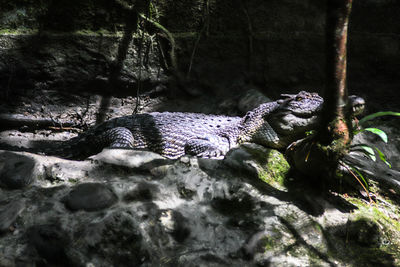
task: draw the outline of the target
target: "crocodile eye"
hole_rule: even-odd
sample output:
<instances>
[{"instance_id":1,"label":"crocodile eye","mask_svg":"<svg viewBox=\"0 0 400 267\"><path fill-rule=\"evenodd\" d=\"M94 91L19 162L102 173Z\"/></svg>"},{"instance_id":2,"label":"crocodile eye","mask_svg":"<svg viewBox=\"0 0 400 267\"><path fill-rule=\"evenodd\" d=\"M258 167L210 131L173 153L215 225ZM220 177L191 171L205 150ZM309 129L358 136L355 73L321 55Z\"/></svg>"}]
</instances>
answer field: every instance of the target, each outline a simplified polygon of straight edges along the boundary
<instances>
[{"instance_id":1,"label":"crocodile eye","mask_svg":"<svg viewBox=\"0 0 400 267\"><path fill-rule=\"evenodd\" d=\"M304 99L303 98L299 96L297 98L296 96L296 101L300 101Z\"/></svg>"}]
</instances>

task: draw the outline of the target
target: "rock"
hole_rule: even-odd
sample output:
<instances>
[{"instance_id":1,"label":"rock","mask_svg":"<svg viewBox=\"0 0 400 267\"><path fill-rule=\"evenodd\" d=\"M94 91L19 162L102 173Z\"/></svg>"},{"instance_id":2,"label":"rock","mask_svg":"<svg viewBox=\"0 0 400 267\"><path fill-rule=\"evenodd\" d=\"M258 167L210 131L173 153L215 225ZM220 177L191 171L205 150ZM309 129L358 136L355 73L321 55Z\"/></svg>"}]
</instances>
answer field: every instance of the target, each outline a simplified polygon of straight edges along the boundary
<instances>
[{"instance_id":1,"label":"rock","mask_svg":"<svg viewBox=\"0 0 400 267\"><path fill-rule=\"evenodd\" d=\"M379 229L379 225L372 221L365 218L362 218L357 220L348 222L346 232L347 238L352 242L357 242L360 246L365 247L379 247L382 238L380 236Z\"/></svg>"},{"instance_id":2,"label":"rock","mask_svg":"<svg viewBox=\"0 0 400 267\"><path fill-rule=\"evenodd\" d=\"M72 189L64 201L67 208L73 211L80 210L91 211L95 211L104 209L109 207L117 202L118 198L114 192L106 185L99 183L84 183L78 185Z\"/></svg>"},{"instance_id":3,"label":"rock","mask_svg":"<svg viewBox=\"0 0 400 267\"><path fill-rule=\"evenodd\" d=\"M277 187L283 189L287 173L288 174L290 167L283 154L276 150L272 149L268 149L255 144L247 143L235 149L230 150L226 156L224 163L229 166L240 171L244 171L256 176L265 182Z\"/></svg>"},{"instance_id":4,"label":"rock","mask_svg":"<svg viewBox=\"0 0 400 267\"><path fill-rule=\"evenodd\" d=\"M67 179L59 179L56 184L37 179L36 185L14 190L0 189L0 225L4 232L0 236L0 265L43 266L194 266L265 266L269 264L276 266L364 266L371 262L387 266L399 266L400 233L396 200L377 200L373 206L364 203L363 199L311 189L308 182L306 187L297 181L282 185L275 175L286 173L280 167L283 161L279 152L250 144L246 144L228 153L226 160L198 159L190 157L182 161L178 160L144 171L123 166L87 160L79 162L20 153L34 158L38 165L54 166L58 177L66 177L87 171L86 182L76 185ZM399 195L396 191L386 189L387 198ZM159 175L153 170L167 166ZM12 233L7 231L9 226L17 228ZM267 185L261 178L270 176ZM282 175L282 179L290 178Z\"/></svg>"},{"instance_id":5,"label":"rock","mask_svg":"<svg viewBox=\"0 0 400 267\"><path fill-rule=\"evenodd\" d=\"M210 171L218 169L222 165L223 161L218 159L218 160L206 158L198 158L198 164L201 169L206 170L210 170Z\"/></svg>"},{"instance_id":6,"label":"rock","mask_svg":"<svg viewBox=\"0 0 400 267\"><path fill-rule=\"evenodd\" d=\"M92 35L60 34L43 33L40 37L36 34L19 34L11 36L0 34L0 51L8 51L2 54L2 60L0 64L0 84L4 82L9 75L13 75L13 89L27 87L32 88L44 86L53 89L77 91L88 90L95 87L97 91L108 91L109 85L109 71L118 48L119 39L117 35L105 37L96 34ZM139 77L155 82L165 76L163 71L157 73L156 68L160 65L158 53L150 53L148 56L152 63L139 74L138 70L134 70L130 67L136 63L136 57L132 55L137 53L137 46L133 45L125 48L131 50L133 54L127 53L119 78L113 81L112 88L118 91L135 85ZM98 42L102 43L110 49L98 49Z\"/></svg>"},{"instance_id":7,"label":"rock","mask_svg":"<svg viewBox=\"0 0 400 267\"><path fill-rule=\"evenodd\" d=\"M67 233L58 226L60 225L49 224L44 225L39 225L31 227L28 231L28 236L30 245L35 248L36 251L44 260L39 264L43 264L47 262L54 264L58 266L69 266L69 262L68 258L66 254L67 248L70 242L70 239Z\"/></svg>"},{"instance_id":8,"label":"rock","mask_svg":"<svg viewBox=\"0 0 400 267\"><path fill-rule=\"evenodd\" d=\"M183 242L189 235L190 231L187 225L188 221L187 220L180 212L172 210L163 210L160 215L159 220L161 224L166 232L171 234L175 240L179 242Z\"/></svg>"},{"instance_id":9,"label":"rock","mask_svg":"<svg viewBox=\"0 0 400 267\"><path fill-rule=\"evenodd\" d=\"M0 209L0 233L11 230L10 229L10 228L18 216L25 208L25 202L22 200L14 200L16 201L12 201L8 204Z\"/></svg>"},{"instance_id":10,"label":"rock","mask_svg":"<svg viewBox=\"0 0 400 267\"><path fill-rule=\"evenodd\" d=\"M15 260L13 258L9 258L1 257L0 260L0 266L15 266ZM29 265L29 263L28 263L24 265L27 266L33 266L31 267L35 266L33 264Z\"/></svg>"},{"instance_id":11,"label":"rock","mask_svg":"<svg viewBox=\"0 0 400 267\"><path fill-rule=\"evenodd\" d=\"M238 216L241 220L245 214L251 213L254 209L254 200L247 194L240 192L240 194L236 194L230 198L214 198L211 202L211 206L220 213L229 216Z\"/></svg>"},{"instance_id":12,"label":"rock","mask_svg":"<svg viewBox=\"0 0 400 267\"><path fill-rule=\"evenodd\" d=\"M38 173L35 167L36 165L35 160L30 157L21 154L9 152L4 152L0 154L0 186L12 189L17 189L25 187L31 184L35 179Z\"/></svg>"},{"instance_id":13,"label":"rock","mask_svg":"<svg viewBox=\"0 0 400 267\"><path fill-rule=\"evenodd\" d=\"M155 153L146 151L142 151L126 149L108 149L106 148L100 153L89 158L91 159L103 163L125 167L136 169L141 169L148 170L160 166L170 164L171 160L165 158Z\"/></svg>"},{"instance_id":14,"label":"rock","mask_svg":"<svg viewBox=\"0 0 400 267\"><path fill-rule=\"evenodd\" d=\"M244 113L257 107L261 104L269 102L271 102L271 100L259 91L256 89L249 89L245 94L240 100L238 106L239 110Z\"/></svg>"},{"instance_id":15,"label":"rock","mask_svg":"<svg viewBox=\"0 0 400 267\"><path fill-rule=\"evenodd\" d=\"M84 231L83 235L80 236L84 242L80 243L80 249L84 251L87 250L91 251L94 248L96 252L90 258L90 259L94 266L139 266L149 258L148 253L143 243L143 239L134 216L133 216L128 212L121 210L107 215L104 219L89 224Z\"/></svg>"},{"instance_id":16,"label":"rock","mask_svg":"<svg viewBox=\"0 0 400 267\"><path fill-rule=\"evenodd\" d=\"M136 188L130 191L123 197L124 201L128 202L135 201L148 201L153 200L153 199L157 193L158 194L160 190L159 189L156 185L148 183L142 182L144 183L139 183L136 187Z\"/></svg>"},{"instance_id":17,"label":"rock","mask_svg":"<svg viewBox=\"0 0 400 267\"><path fill-rule=\"evenodd\" d=\"M153 167L155 168L150 168L149 171L152 176L157 179L161 179L167 175L169 170L171 169L171 165L161 165L163 166Z\"/></svg>"},{"instance_id":18,"label":"rock","mask_svg":"<svg viewBox=\"0 0 400 267\"><path fill-rule=\"evenodd\" d=\"M248 171L254 174L257 174L257 170L255 165L253 165L251 161L253 158L251 154L245 149L244 150L243 146L238 148L230 150L227 154L224 160L224 163L228 166L235 169Z\"/></svg>"},{"instance_id":19,"label":"rock","mask_svg":"<svg viewBox=\"0 0 400 267\"><path fill-rule=\"evenodd\" d=\"M45 179L53 183L61 183L59 182L68 183L73 183L84 179L88 177L89 173L91 173L97 166L91 162L85 161L69 161L60 159L56 159L45 167Z\"/></svg>"}]
</instances>

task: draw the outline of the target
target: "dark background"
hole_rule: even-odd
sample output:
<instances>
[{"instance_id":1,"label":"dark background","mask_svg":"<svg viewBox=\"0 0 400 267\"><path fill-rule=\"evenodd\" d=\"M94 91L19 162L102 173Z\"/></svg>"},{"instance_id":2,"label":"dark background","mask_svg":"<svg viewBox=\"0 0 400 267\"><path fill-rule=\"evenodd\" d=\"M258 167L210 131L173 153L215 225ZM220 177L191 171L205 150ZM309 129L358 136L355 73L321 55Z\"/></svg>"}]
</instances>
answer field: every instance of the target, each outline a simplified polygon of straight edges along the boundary
<instances>
[{"instance_id":1,"label":"dark background","mask_svg":"<svg viewBox=\"0 0 400 267\"><path fill-rule=\"evenodd\" d=\"M151 1L151 9L146 8L146 2L136 1L135 10L145 13L162 25L172 33L177 43L177 60L181 77L188 77L182 84L171 83L171 73L168 69L170 45L164 33L149 23L137 23L135 12L129 12L116 1L19 0L15 1L0 0L0 74L1 100L5 102L31 90L48 89L71 93L83 93L135 95L138 88L143 92L150 91L160 84L187 89L192 97L239 94L254 85L271 98L277 98L281 92L296 92L304 90L321 92L324 86L325 1L305 0L229 0L209 1L167 0ZM399 111L400 57L400 25L398 17L400 13L400 2L395 0L354 1L349 30L348 75L349 93L366 97L369 111L388 110ZM110 79L113 73L117 72L118 79ZM188 73L190 61L192 70Z\"/></svg>"}]
</instances>

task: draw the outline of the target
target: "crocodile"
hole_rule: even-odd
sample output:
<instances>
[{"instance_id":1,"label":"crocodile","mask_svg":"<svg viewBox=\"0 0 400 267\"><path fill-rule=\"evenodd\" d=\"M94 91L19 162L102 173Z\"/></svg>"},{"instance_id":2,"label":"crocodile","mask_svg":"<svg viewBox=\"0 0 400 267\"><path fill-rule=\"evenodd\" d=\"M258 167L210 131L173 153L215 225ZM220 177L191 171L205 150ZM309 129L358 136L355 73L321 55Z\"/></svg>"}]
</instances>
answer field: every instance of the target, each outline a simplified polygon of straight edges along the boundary
<instances>
[{"instance_id":1,"label":"crocodile","mask_svg":"<svg viewBox=\"0 0 400 267\"><path fill-rule=\"evenodd\" d=\"M91 155L96 154L106 147L150 150L171 159L175 159L187 154L205 158L221 158L231 149L245 142L250 142L277 149L285 149L288 145L304 136L306 132L315 129L322 106L324 100L318 94L302 91L297 94L283 94L281 100L265 103L250 111L243 117L233 117L218 115L209 115L198 113L166 112L157 112L132 115L114 118L91 128L87 131L69 140L65 141L57 148L53 148L45 153L66 158L83 159ZM360 97L349 97L355 113L363 108L364 102Z\"/></svg>"}]
</instances>

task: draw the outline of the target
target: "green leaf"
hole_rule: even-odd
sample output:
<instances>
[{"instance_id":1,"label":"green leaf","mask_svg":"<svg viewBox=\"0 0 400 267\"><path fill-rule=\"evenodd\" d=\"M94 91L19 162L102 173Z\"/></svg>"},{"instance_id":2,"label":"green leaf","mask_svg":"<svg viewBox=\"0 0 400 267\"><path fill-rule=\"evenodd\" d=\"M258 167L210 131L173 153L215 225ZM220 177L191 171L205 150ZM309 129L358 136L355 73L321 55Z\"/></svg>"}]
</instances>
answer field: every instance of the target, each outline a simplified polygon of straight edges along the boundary
<instances>
[{"instance_id":1,"label":"green leaf","mask_svg":"<svg viewBox=\"0 0 400 267\"><path fill-rule=\"evenodd\" d=\"M377 151L377 152L381 160L390 168L391 168L391 164L387 161L385 156L383 152L381 151L376 147L373 148Z\"/></svg>"},{"instance_id":2,"label":"green leaf","mask_svg":"<svg viewBox=\"0 0 400 267\"><path fill-rule=\"evenodd\" d=\"M363 151L361 152L363 152L368 156L374 161L376 161L376 158L373 148L369 147L371 146L363 145L361 145L357 147L360 147Z\"/></svg>"},{"instance_id":3,"label":"green leaf","mask_svg":"<svg viewBox=\"0 0 400 267\"><path fill-rule=\"evenodd\" d=\"M369 191L369 185L367 181L363 176L359 170L352 166L349 167L353 170L353 171L357 173L357 174L361 179L365 185L368 191Z\"/></svg>"},{"instance_id":4,"label":"green leaf","mask_svg":"<svg viewBox=\"0 0 400 267\"><path fill-rule=\"evenodd\" d=\"M368 131L373 133L377 135L386 143L387 143L388 139L387 134L383 131L379 129L375 128L366 128L362 130L367 131Z\"/></svg>"},{"instance_id":5,"label":"green leaf","mask_svg":"<svg viewBox=\"0 0 400 267\"><path fill-rule=\"evenodd\" d=\"M387 111L383 112L379 112L371 114L366 116L360 120L359 119L359 124L361 125L366 122L366 121L371 120L377 117L385 116L389 115L394 116L400 116L400 113L398 112Z\"/></svg>"}]
</instances>

